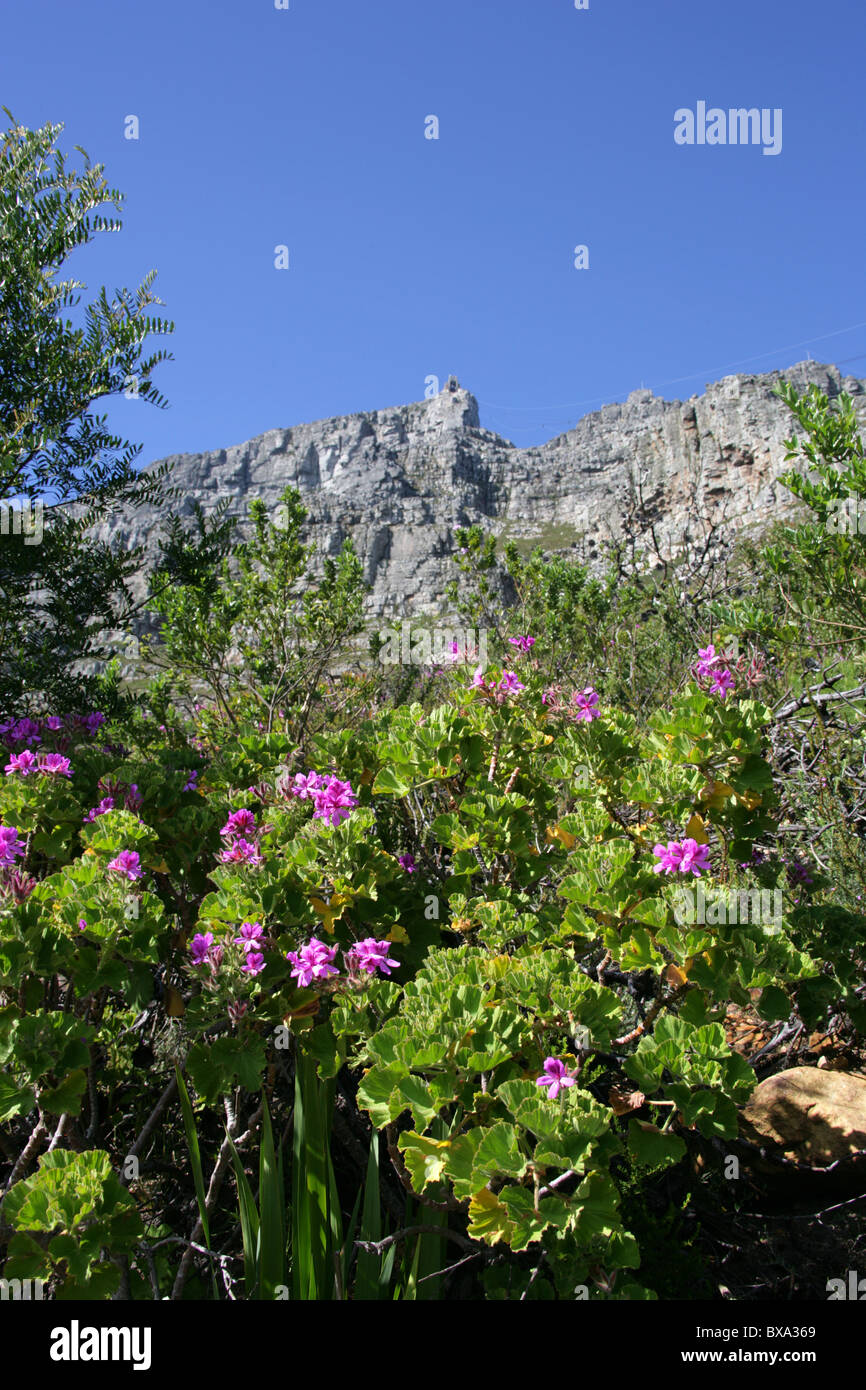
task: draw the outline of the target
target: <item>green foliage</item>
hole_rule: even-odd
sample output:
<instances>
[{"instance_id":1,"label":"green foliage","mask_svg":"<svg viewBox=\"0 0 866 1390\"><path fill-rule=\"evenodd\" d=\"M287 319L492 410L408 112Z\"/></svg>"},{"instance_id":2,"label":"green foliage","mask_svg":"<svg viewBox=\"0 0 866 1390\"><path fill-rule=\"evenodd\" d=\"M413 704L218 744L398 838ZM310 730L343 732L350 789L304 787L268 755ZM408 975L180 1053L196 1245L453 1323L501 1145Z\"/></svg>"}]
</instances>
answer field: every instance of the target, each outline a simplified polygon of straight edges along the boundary
<instances>
[{"instance_id":1,"label":"green foliage","mask_svg":"<svg viewBox=\"0 0 866 1390\"><path fill-rule=\"evenodd\" d=\"M0 506L4 511L24 497L28 503L21 526L0 537L0 711L13 709L40 695L65 707L107 692L105 684L73 674L73 662L104 654L103 629L120 629L130 619L131 603L128 581L140 564L140 551L117 555L86 532L112 510L165 500L164 469L140 479L132 464L140 450L111 434L90 409L95 402L122 392L162 407L165 403L151 380L155 367L169 355L162 350L144 358L141 351L148 335L172 332L173 325L146 316L147 307L161 302L151 294L152 271L134 294L121 289L110 302L103 288L78 325L62 311L78 306L83 281L56 279L70 252L91 242L96 232L120 230L121 223L89 215L104 203L119 208L123 195L108 187L83 150L84 171L66 170L64 157L54 146L63 126L50 124L32 132L18 125L4 107L10 123L0 142ZM44 505L38 526L28 521Z\"/></svg>"},{"instance_id":2,"label":"green foliage","mask_svg":"<svg viewBox=\"0 0 866 1390\"><path fill-rule=\"evenodd\" d=\"M330 668L360 626L361 572L349 549L311 581L299 496L288 489L276 518L254 504L245 542L225 515L197 516L197 537L172 527L152 589L166 670L139 707L94 736L79 722L41 725L39 751L66 750L71 776L37 769L0 780L0 826L15 827L22 847L0 872L0 1106L10 1164L22 1162L4 1206L10 1277L48 1276L65 1296L111 1297L127 1273L135 1291L273 1300L448 1298L461 1279L481 1298L565 1300L681 1296L659 1267L653 1241L690 1239L678 1205L643 1214L638 1194L679 1189L697 1151L732 1138L756 1077L725 1031L731 1006L810 1029L863 1030L863 741L862 647L853 618L833 637L839 672L812 665L817 626L838 609L823 590L847 555L833 531L786 532L785 548L801 567L796 581L746 545L718 584L691 568L646 576L617 562L597 576L577 557L503 554L477 528L463 534L463 611L490 626L493 658L473 681L474 661L456 662L409 700ZM861 484L849 410L790 399L812 442L809 506L829 509L837 464L853 494ZM293 783L311 771L352 788L345 814L329 820ZM713 640L729 665L735 690L722 696L695 667L696 648ZM691 840L707 848L700 874L660 872L663 845ZM293 959L315 937L335 964L301 983ZM395 960L390 974L364 970L351 950L371 938ZM206 1201L233 1172L237 1202ZM572 698L592 684L599 696L591 718ZM246 857L226 822L246 812ZM183 1259L197 1210L205 1246ZM126 879L115 865L122 852L138 856L137 875ZM563 1068L561 1089L540 1087L552 1059ZM57 1147L74 1127L83 1151ZM30 1173L40 1141L58 1140ZM123 1169L129 1154L145 1156L141 1172ZM507 642L532 634L529 651Z\"/></svg>"}]
</instances>

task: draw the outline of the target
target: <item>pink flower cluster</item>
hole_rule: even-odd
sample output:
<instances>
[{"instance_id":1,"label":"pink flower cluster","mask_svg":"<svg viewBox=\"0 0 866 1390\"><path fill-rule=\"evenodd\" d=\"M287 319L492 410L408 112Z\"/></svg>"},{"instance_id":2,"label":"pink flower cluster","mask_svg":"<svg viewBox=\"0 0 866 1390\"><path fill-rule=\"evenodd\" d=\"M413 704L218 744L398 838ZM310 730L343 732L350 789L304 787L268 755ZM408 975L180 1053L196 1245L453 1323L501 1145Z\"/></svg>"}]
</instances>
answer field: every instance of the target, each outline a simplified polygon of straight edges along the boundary
<instances>
[{"instance_id":1,"label":"pink flower cluster","mask_svg":"<svg viewBox=\"0 0 866 1390\"><path fill-rule=\"evenodd\" d=\"M581 691L573 691L569 704L564 701L560 686L555 686L542 693L542 703L549 708L552 713L564 716L574 722L589 722L600 717L601 712L598 708L599 695L593 686L587 686Z\"/></svg>"},{"instance_id":2,"label":"pink flower cluster","mask_svg":"<svg viewBox=\"0 0 866 1390\"><path fill-rule=\"evenodd\" d=\"M23 857L25 852L25 844L18 836L17 828L0 825L0 867L13 866L16 857Z\"/></svg>"},{"instance_id":3,"label":"pink flower cluster","mask_svg":"<svg viewBox=\"0 0 866 1390\"><path fill-rule=\"evenodd\" d=\"M226 864L233 863L244 863L254 866L261 865L263 861L258 844L258 836L266 831L264 826L260 832L256 824L255 814L247 809L241 809L230 814L227 822L219 832L226 842L226 846L219 856L219 861Z\"/></svg>"},{"instance_id":4,"label":"pink flower cluster","mask_svg":"<svg viewBox=\"0 0 866 1390\"><path fill-rule=\"evenodd\" d=\"M703 870L709 869L709 846L699 844L692 838L686 838L681 842L670 841L667 845L657 844L653 852L660 862L654 866L654 872L669 875L673 873L689 873L699 877Z\"/></svg>"},{"instance_id":5,"label":"pink flower cluster","mask_svg":"<svg viewBox=\"0 0 866 1390\"><path fill-rule=\"evenodd\" d=\"M706 648L698 650L698 659L693 669L697 680L703 686L709 681L709 692L719 694L723 701L736 685L735 678L726 664L727 658L722 654L716 653L714 645L710 644Z\"/></svg>"},{"instance_id":6,"label":"pink flower cluster","mask_svg":"<svg viewBox=\"0 0 866 1390\"><path fill-rule=\"evenodd\" d=\"M141 876L140 857L137 852L125 850L120 853L107 865L107 869L119 873L131 881L137 881Z\"/></svg>"},{"instance_id":7,"label":"pink flower cluster","mask_svg":"<svg viewBox=\"0 0 866 1390\"><path fill-rule=\"evenodd\" d=\"M487 683L484 678L484 668L479 665L475 670L469 689L479 689L483 694L492 696L498 705L502 703L507 695L519 693L527 687L519 681L516 673L504 669L499 683Z\"/></svg>"},{"instance_id":8,"label":"pink flower cluster","mask_svg":"<svg viewBox=\"0 0 866 1390\"><path fill-rule=\"evenodd\" d=\"M291 794L302 800L311 800L314 805L314 818L320 818L335 827L348 818L352 809L358 805L358 799L349 781L343 781L333 776L323 777L314 770L305 775L300 773L296 775L290 789Z\"/></svg>"},{"instance_id":9,"label":"pink flower cluster","mask_svg":"<svg viewBox=\"0 0 866 1390\"><path fill-rule=\"evenodd\" d=\"M261 924L244 922L240 929L240 934L233 939L233 943L241 946L244 954L244 958L241 971L253 977L261 973L265 967L265 957L259 948L264 934ZM210 965L212 977L219 970L224 954L224 946L215 942L213 932L195 934L190 945L191 964L195 966Z\"/></svg>"},{"instance_id":10,"label":"pink flower cluster","mask_svg":"<svg viewBox=\"0 0 866 1390\"><path fill-rule=\"evenodd\" d=\"M57 753L42 753L38 757L26 749L16 754L12 754L4 770L7 777L14 774L25 776L35 773L53 776L63 776L70 777L72 773L69 760Z\"/></svg>"},{"instance_id":11,"label":"pink flower cluster","mask_svg":"<svg viewBox=\"0 0 866 1390\"><path fill-rule=\"evenodd\" d=\"M535 638L531 636L520 636L507 639L509 644L513 645L522 653L528 653L535 644Z\"/></svg>"},{"instance_id":12,"label":"pink flower cluster","mask_svg":"<svg viewBox=\"0 0 866 1390\"><path fill-rule=\"evenodd\" d=\"M0 723L0 740L10 747L17 743L34 744L41 744L40 727L39 723L27 717L16 720L8 720Z\"/></svg>"},{"instance_id":13,"label":"pink flower cluster","mask_svg":"<svg viewBox=\"0 0 866 1390\"><path fill-rule=\"evenodd\" d=\"M286 958L294 965L290 975L296 978L300 987L307 988L313 981L339 975L339 971L332 963L337 953L337 946L330 947L314 936L309 943L296 952L288 952ZM392 968L397 968L400 962L389 955L390 944L386 941L380 941L370 937L357 943L344 953L344 961L350 977L365 973L372 976L377 971L390 976Z\"/></svg>"},{"instance_id":14,"label":"pink flower cluster","mask_svg":"<svg viewBox=\"0 0 866 1390\"><path fill-rule=\"evenodd\" d=\"M126 810L135 811L140 810L143 800L136 783L129 785L107 777L99 780L98 787L105 794L96 807L92 808L85 817L85 822L93 822L99 817L115 809L119 809L121 804Z\"/></svg>"}]
</instances>

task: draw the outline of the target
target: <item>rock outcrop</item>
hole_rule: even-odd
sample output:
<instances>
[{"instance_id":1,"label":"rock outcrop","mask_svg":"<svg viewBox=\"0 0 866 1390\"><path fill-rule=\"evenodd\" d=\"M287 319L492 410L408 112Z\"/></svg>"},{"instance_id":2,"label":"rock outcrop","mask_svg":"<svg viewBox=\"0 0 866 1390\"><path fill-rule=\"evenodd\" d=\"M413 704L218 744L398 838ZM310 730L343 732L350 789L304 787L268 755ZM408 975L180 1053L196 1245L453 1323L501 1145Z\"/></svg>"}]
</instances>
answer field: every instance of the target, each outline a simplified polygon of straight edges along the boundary
<instances>
[{"instance_id":1,"label":"rock outcrop","mask_svg":"<svg viewBox=\"0 0 866 1390\"><path fill-rule=\"evenodd\" d=\"M214 452L171 456L170 481L182 494L174 509L184 517L198 501L207 512L222 498L243 522L253 497L276 509L281 491L290 483L299 489L308 512L307 537L316 542L319 557L336 554L345 537L351 537L365 568L371 618L442 613L446 582L454 575L455 528L479 522L502 537L561 551L583 540L589 557L604 538L620 535L629 515L646 537L651 527L663 552L712 523L726 530L764 524L791 507L792 499L777 477L786 469L784 441L797 431L791 414L772 391L782 375L802 389L812 381L833 397L846 389L866 413L866 384L829 366L803 361L782 374L727 377L686 402L667 401L643 389L582 419L575 428L539 447L519 448L481 426L477 401L452 378L438 395L419 403L269 431L245 443ZM161 517L154 509L141 508L100 528L99 536L125 548L143 542L153 556Z\"/></svg>"},{"instance_id":2,"label":"rock outcrop","mask_svg":"<svg viewBox=\"0 0 866 1390\"><path fill-rule=\"evenodd\" d=\"M744 1109L741 1130L744 1136L762 1145L768 1144L790 1161L823 1168L866 1151L866 1078L842 1072L812 1067L796 1067L768 1077L757 1086Z\"/></svg>"}]
</instances>

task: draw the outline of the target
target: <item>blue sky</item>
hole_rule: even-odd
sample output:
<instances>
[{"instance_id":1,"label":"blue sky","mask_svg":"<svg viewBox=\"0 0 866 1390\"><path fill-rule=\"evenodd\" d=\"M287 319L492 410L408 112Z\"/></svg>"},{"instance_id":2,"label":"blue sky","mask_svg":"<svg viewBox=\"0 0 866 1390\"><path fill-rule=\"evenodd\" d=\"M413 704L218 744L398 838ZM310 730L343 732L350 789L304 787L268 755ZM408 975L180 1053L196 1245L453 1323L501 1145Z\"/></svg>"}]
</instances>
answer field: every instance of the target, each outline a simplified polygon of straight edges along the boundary
<instances>
[{"instance_id":1,"label":"blue sky","mask_svg":"<svg viewBox=\"0 0 866 1390\"><path fill-rule=\"evenodd\" d=\"M296 0L278 11L273 0L152 0L146 5L90 0L31 0L5 8L0 56L0 101L27 127L63 121L60 149L82 145L125 196L120 234L99 236L69 262L90 291L137 286L150 268L176 331L166 343L175 356L154 377L170 408L117 400L107 411L113 428L143 446L142 463L175 452L227 447L271 428L422 399L428 377L455 374L480 400L482 424L521 444L538 443L572 426L582 415L645 384L670 399L686 398L727 372L779 369L810 355L866 377L862 61L866 45L866 7L843 0L591 0L584 11L569 0ZM782 151L768 156L760 145L676 145L674 112L712 106L782 109ZM574 268L577 245L588 246L589 268ZM288 246L288 270L274 267L277 246ZM124 138L129 115L139 118L139 139ZM424 138L427 117L438 117L439 139Z\"/></svg>"}]
</instances>

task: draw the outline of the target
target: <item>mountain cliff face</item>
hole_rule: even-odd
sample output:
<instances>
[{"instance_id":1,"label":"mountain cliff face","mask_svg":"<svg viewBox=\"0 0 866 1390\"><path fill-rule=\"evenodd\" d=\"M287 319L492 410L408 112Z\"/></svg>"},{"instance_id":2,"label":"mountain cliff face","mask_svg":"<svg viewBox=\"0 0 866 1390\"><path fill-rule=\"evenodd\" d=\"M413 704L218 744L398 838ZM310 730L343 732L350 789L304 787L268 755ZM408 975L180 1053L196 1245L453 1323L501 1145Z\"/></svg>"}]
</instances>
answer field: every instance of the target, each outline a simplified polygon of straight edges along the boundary
<instances>
[{"instance_id":1,"label":"mountain cliff face","mask_svg":"<svg viewBox=\"0 0 866 1390\"><path fill-rule=\"evenodd\" d=\"M588 555L606 537L619 535L630 514L645 536L650 524L663 550L715 523L723 535L746 526L761 525L791 509L792 498L776 479L786 469L784 440L797 432L790 412L771 392L782 376L802 390L812 381L831 396L847 390L866 422L866 383L810 360L781 373L727 377L685 402L667 401L644 389L585 417L573 429L543 445L522 449L481 427L476 399L452 378L438 395L419 403L269 431L246 443L214 452L170 457L170 482L182 491L174 509L185 517L198 501L208 512L221 498L229 498L229 512L244 520L253 497L276 509L281 491L290 484L299 489L308 512L307 538L316 542L318 556L335 555L348 535L364 565L371 618L441 613L445 584L453 575L454 529L477 522L505 537L564 551L585 535ZM154 555L161 514L143 507L100 528L99 536L123 547L144 543Z\"/></svg>"}]
</instances>

